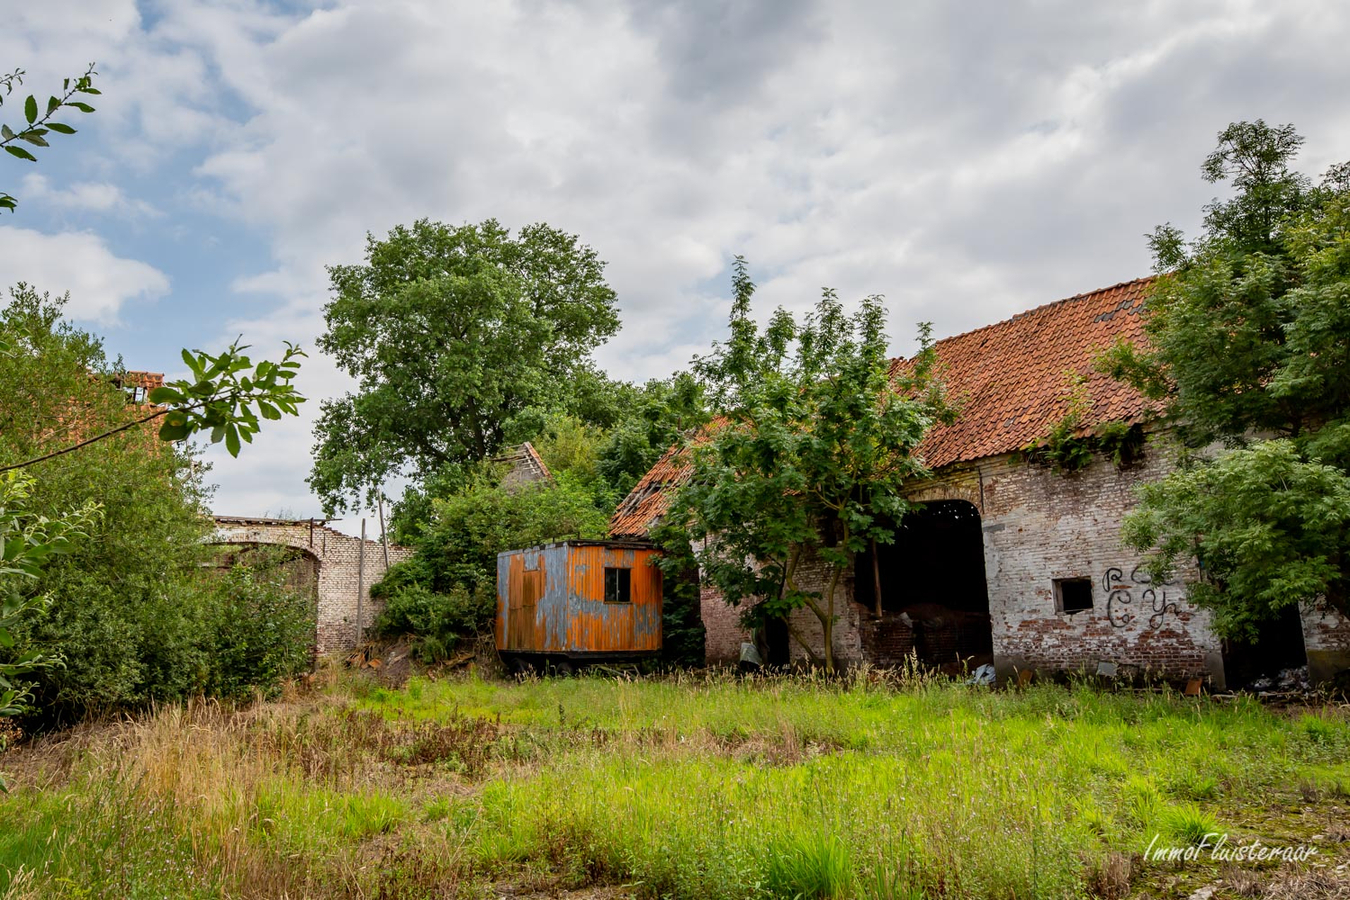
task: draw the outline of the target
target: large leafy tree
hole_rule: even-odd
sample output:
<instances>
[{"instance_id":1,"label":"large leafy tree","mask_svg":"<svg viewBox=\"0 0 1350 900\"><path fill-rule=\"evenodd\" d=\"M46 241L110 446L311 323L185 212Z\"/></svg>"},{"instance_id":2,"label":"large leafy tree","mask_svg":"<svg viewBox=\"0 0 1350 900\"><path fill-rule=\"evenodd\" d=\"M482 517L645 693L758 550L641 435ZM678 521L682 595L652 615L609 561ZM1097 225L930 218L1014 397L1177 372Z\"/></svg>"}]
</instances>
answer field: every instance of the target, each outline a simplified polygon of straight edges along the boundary
<instances>
[{"instance_id":1,"label":"large leafy tree","mask_svg":"<svg viewBox=\"0 0 1350 900\"><path fill-rule=\"evenodd\" d=\"M182 664L171 674L161 664L178 649L164 639L163 629L187 621L190 591L181 591L171 604L152 608L139 603L127 572L136 566L100 568L90 554L112 562L132 557L144 563L145 582L163 600L176 592L174 574L195 571L200 527L198 484L187 457L138 436L140 426L157 421L160 441L177 442L205 430L235 456L260 428L259 420L297 414L302 398L292 386L303 352L290 344L280 362L252 362L237 342L222 353L181 352L192 376L152 390L143 405L129 406L118 386L122 373L107 363L98 340L62 321L61 304L20 283L12 292L12 302L0 315L0 441L0 531L4 531L3 564L0 568L0 717L26 713L30 687L20 676L44 675L44 697L58 696L72 710L163 695L166 683L178 691L195 679ZM65 79L60 93L41 103L34 94L22 101L22 120L0 124L0 147L10 156L31 162L54 134L73 135L76 129L56 119L64 111L94 112L84 97L99 95L92 63L81 76ZM138 648L128 629L115 625L81 588L97 588L105 599L114 598L124 626L134 617L162 631ZM44 569L65 551L86 555L62 577ZM24 81L23 69L0 77L0 107ZM92 650L54 671L75 635ZM108 520L114 523L93 546L76 541L85 525L98 532ZM18 200L0 190L0 209L15 210ZM43 587L59 582L66 602L57 604L58 594ZM179 630L180 646L193 640L189 628ZM147 667L141 648L159 659ZM126 462L117 456L131 448ZM53 692L53 680L66 684Z\"/></svg>"},{"instance_id":2,"label":"large leafy tree","mask_svg":"<svg viewBox=\"0 0 1350 900\"><path fill-rule=\"evenodd\" d=\"M856 554L874 543L894 541L894 525L908 508L901 496L905 482L927 471L914 451L931 425L949 414L933 372L934 359L926 326L921 333L922 350L911 365L895 373L888 358L884 308L880 297L867 297L851 316L833 291L826 290L814 310L800 325L780 309L762 331L751 316L750 302L754 289L743 260L737 258L730 338L696 364L720 402L721 421L691 446L693 473L666 518L665 541L690 548L706 580L718 588L728 603L746 607L748 621L783 617L797 642L827 669L833 669L837 589ZM818 622L823 638L821 650L787 618L799 608L807 608ZM824 562L828 574L823 588L808 584L802 572L817 560Z\"/></svg>"},{"instance_id":3,"label":"large leafy tree","mask_svg":"<svg viewBox=\"0 0 1350 900\"><path fill-rule=\"evenodd\" d=\"M423 220L393 229L385 239L368 238L365 263L329 267L334 297L325 309L327 329L319 343L359 384L356 392L324 403L316 428L315 462L309 481L330 511L371 499L383 481L401 470L422 481L446 469L482 461L497 452L507 440L543 420L542 409L587 414L602 403L605 380L595 372L590 353L619 328L614 294L603 279L604 263L574 236L538 223L514 234L491 219L457 227Z\"/></svg>"},{"instance_id":4,"label":"large leafy tree","mask_svg":"<svg viewBox=\"0 0 1350 900\"><path fill-rule=\"evenodd\" d=\"M1107 357L1113 371L1160 401L1186 446L1196 449L1219 441L1226 452L1187 455L1176 473L1144 490L1142 506L1125 521L1124 540L1138 549L1151 551L1155 575L1168 575L1184 559L1197 559L1204 577L1191 587L1190 599L1215 611L1215 629L1225 636L1253 637L1282 607L1299 602L1327 603L1345 610L1350 564L1350 251L1350 165L1335 166L1317 183L1290 168L1302 140L1292 126L1273 127L1259 121L1230 124L1201 169L1208 182L1232 181L1233 198L1213 201L1206 209L1203 233L1190 243L1170 224L1157 229L1151 239L1159 275L1146 306L1148 351L1119 346Z\"/></svg>"}]
</instances>

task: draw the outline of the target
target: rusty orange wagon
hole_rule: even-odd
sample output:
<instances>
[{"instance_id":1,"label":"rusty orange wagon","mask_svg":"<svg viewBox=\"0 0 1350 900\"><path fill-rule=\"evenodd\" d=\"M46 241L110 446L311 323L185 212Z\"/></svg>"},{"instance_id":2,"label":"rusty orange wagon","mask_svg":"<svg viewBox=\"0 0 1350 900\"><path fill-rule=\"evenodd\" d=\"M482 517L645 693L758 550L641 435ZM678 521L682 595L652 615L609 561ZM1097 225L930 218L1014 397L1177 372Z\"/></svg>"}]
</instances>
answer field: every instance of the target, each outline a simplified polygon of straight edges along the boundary
<instances>
[{"instance_id":1,"label":"rusty orange wagon","mask_svg":"<svg viewBox=\"0 0 1350 900\"><path fill-rule=\"evenodd\" d=\"M655 564L661 553L650 545L635 542L574 540L498 554L496 648L508 667L519 673L552 671L564 675L588 663L600 661L631 661L659 654L662 640L662 572Z\"/></svg>"}]
</instances>

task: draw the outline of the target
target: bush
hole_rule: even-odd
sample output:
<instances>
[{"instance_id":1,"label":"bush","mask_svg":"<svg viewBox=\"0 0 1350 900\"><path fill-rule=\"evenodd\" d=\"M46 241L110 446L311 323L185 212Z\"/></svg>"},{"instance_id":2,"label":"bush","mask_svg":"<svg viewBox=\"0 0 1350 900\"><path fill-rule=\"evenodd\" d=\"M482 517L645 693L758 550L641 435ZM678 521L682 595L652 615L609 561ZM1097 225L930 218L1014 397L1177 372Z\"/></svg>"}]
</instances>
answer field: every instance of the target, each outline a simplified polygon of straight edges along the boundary
<instances>
[{"instance_id":1,"label":"bush","mask_svg":"<svg viewBox=\"0 0 1350 900\"><path fill-rule=\"evenodd\" d=\"M383 637L414 636L417 655L428 663L447 657L461 641L488 629L495 613L497 556L500 552L573 538L597 539L604 537L609 516L595 505L593 488L566 472L557 475L557 485L535 484L506 488L499 485L500 472L481 474L451 496L432 500L433 519L414 540L415 556L391 567L382 580L371 589L372 597L387 604L376 622L375 633Z\"/></svg>"},{"instance_id":2,"label":"bush","mask_svg":"<svg viewBox=\"0 0 1350 900\"><path fill-rule=\"evenodd\" d=\"M373 624L376 635L391 637L405 635L414 635L413 652L423 662L429 664L447 658L465 638L478 634L491 626L495 611L495 590L482 587L472 592L461 585L456 585L447 593L436 593L422 585L414 583L402 586L388 597L385 607Z\"/></svg>"},{"instance_id":3,"label":"bush","mask_svg":"<svg viewBox=\"0 0 1350 900\"><path fill-rule=\"evenodd\" d=\"M223 573L210 593L207 654L208 672L206 691L217 696L243 698L257 691L274 696L282 681L310 669L314 653L315 615L311 598L287 584L285 551L255 554L246 562L238 562Z\"/></svg>"},{"instance_id":4,"label":"bush","mask_svg":"<svg viewBox=\"0 0 1350 900\"><path fill-rule=\"evenodd\" d=\"M12 624L13 647L0 647L0 664L35 651L61 660L61 665L31 673L34 715L25 727L59 724L91 714L180 699L205 690L230 694L247 693L255 685L269 691L277 680L307 664L314 625L285 602L279 588L254 568L219 579L210 571L209 521L203 514L204 489L190 453L157 440L152 429L142 426L24 469L34 479L26 511L58 521L92 500L101 511L67 553L48 562L30 589L50 601L33 607ZM12 464L68 446L94 433L127 423L146 411L123 391L119 367L109 362L98 338L63 321L63 303L20 285L0 315L0 339L9 349L0 355L0 464Z\"/></svg>"}]
</instances>

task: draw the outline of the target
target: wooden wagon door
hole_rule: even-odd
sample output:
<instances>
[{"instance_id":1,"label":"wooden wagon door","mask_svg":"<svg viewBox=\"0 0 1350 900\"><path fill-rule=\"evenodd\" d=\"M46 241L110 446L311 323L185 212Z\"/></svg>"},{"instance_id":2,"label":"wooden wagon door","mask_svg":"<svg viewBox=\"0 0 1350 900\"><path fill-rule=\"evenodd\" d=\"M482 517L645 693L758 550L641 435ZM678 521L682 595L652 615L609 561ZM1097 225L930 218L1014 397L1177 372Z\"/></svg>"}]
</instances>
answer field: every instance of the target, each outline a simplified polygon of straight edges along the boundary
<instances>
[{"instance_id":1,"label":"wooden wagon door","mask_svg":"<svg viewBox=\"0 0 1350 900\"><path fill-rule=\"evenodd\" d=\"M510 641L509 646L513 649L540 649L535 638L536 606L542 595L544 571L539 568L523 570L518 583L511 592L511 612L509 625Z\"/></svg>"}]
</instances>

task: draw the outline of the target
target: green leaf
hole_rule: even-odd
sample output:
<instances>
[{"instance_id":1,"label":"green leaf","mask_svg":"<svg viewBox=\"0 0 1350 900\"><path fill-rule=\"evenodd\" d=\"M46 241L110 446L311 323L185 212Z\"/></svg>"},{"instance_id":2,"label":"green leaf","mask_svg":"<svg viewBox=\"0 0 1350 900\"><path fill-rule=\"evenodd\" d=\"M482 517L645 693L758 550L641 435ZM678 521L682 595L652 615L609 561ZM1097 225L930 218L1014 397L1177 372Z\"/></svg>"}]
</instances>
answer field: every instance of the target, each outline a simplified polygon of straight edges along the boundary
<instances>
[{"instance_id":1,"label":"green leaf","mask_svg":"<svg viewBox=\"0 0 1350 900\"><path fill-rule=\"evenodd\" d=\"M37 146L45 147L49 146L48 142L42 137L40 130L34 130L20 134L21 139Z\"/></svg>"},{"instance_id":2,"label":"green leaf","mask_svg":"<svg viewBox=\"0 0 1350 900\"><path fill-rule=\"evenodd\" d=\"M178 441L186 439L191 434L191 429L186 423L180 424L176 424L166 421L161 426L158 435L160 440L168 442Z\"/></svg>"},{"instance_id":3,"label":"green leaf","mask_svg":"<svg viewBox=\"0 0 1350 900\"><path fill-rule=\"evenodd\" d=\"M25 102L25 116L27 121L30 125L35 122L38 116L38 105L34 96L30 95Z\"/></svg>"},{"instance_id":4,"label":"green leaf","mask_svg":"<svg viewBox=\"0 0 1350 900\"><path fill-rule=\"evenodd\" d=\"M36 162L36 157L32 155L29 151L20 147L12 145L7 145L3 148L13 156L30 161Z\"/></svg>"},{"instance_id":5,"label":"green leaf","mask_svg":"<svg viewBox=\"0 0 1350 900\"><path fill-rule=\"evenodd\" d=\"M7 124L0 124L0 137L7 141L15 138L15 134Z\"/></svg>"},{"instance_id":6,"label":"green leaf","mask_svg":"<svg viewBox=\"0 0 1350 900\"><path fill-rule=\"evenodd\" d=\"M232 424L226 427L225 436L226 448L232 457L237 457L241 449L240 436L236 427Z\"/></svg>"},{"instance_id":7,"label":"green leaf","mask_svg":"<svg viewBox=\"0 0 1350 900\"><path fill-rule=\"evenodd\" d=\"M85 113L91 113L95 111L94 107L82 102L72 101L66 104L66 105L79 110Z\"/></svg>"},{"instance_id":8,"label":"green leaf","mask_svg":"<svg viewBox=\"0 0 1350 900\"><path fill-rule=\"evenodd\" d=\"M61 100L55 96L51 96L48 101L46 114L50 115L60 108L62 104Z\"/></svg>"},{"instance_id":9,"label":"green leaf","mask_svg":"<svg viewBox=\"0 0 1350 900\"><path fill-rule=\"evenodd\" d=\"M170 387L162 386L153 389L148 393L147 398L152 404L161 404L180 403L184 401L185 397L178 391Z\"/></svg>"},{"instance_id":10,"label":"green leaf","mask_svg":"<svg viewBox=\"0 0 1350 900\"><path fill-rule=\"evenodd\" d=\"M62 123L54 122L48 122L47 127L51 130L63 134L72 134L76 133L76 129Z\"/></svg>"}]
</instances>

